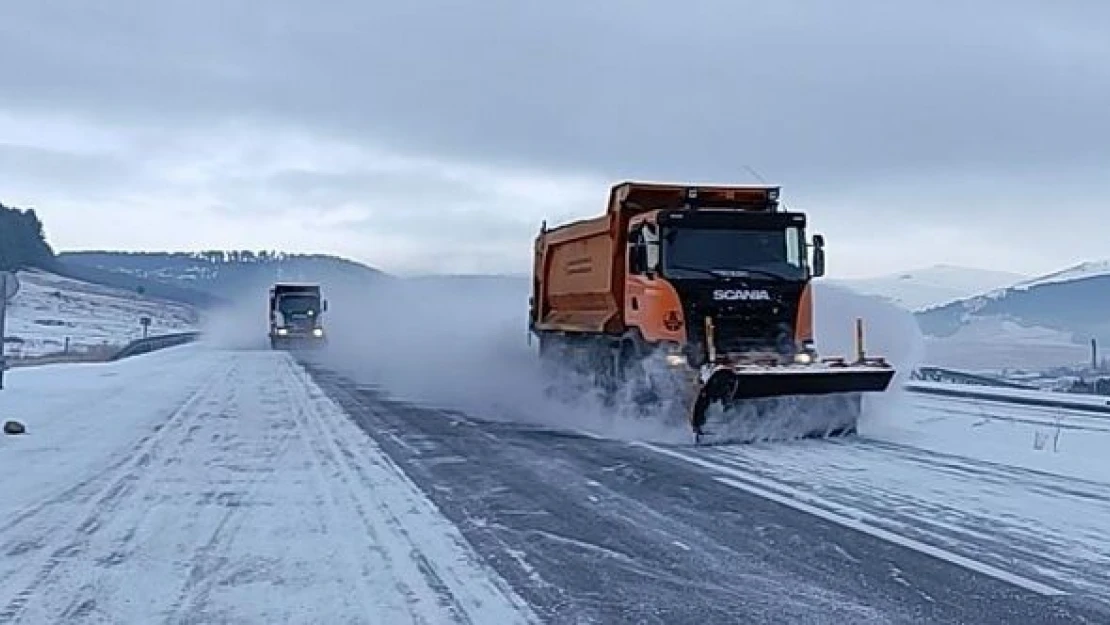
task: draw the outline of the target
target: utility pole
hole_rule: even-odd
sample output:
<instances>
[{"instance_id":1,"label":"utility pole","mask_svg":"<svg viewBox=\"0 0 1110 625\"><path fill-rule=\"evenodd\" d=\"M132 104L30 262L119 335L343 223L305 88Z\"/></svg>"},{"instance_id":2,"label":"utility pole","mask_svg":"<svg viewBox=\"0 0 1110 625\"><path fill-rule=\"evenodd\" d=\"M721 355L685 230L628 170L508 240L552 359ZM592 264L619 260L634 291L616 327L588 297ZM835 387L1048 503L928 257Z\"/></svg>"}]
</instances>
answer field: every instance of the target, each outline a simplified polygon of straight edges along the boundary
<instances>
[{"instance_id":1,"label":"utility pole","mask_svg":"<svg viewBox=\"0 0 1110 625\"><path fill-rule=\"evenodd\" d=\"M18 293L20 286L19 280L14 273L4 271L0 271L0 391L4 388L3 384L4 374L7 367L6 359L5 338L5 322L7 303Z\"/></svg>"},{"instance_id":2,"label":"utility pole","mask_svg":"<svg viewBox=\"0 0 1110 625\"><path fill-rule=\"evenodd\" d=\"M7 367L6 358L5 322L7 303L8 280L7 280L9 273L3 270L0 274L0 390L4 389L3 384L4 374Z\"/></svg>"}]
</instances>

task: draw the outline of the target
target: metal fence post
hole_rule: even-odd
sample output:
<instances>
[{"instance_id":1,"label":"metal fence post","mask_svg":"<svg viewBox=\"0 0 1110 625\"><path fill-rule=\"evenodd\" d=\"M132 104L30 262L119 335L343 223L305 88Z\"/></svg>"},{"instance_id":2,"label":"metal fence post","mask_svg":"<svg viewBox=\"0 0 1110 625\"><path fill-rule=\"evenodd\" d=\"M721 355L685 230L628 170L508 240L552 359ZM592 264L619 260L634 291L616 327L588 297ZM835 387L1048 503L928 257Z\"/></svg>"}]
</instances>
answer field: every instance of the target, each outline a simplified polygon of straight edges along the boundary
<instances>
[{"instance_id":1,"label":"metal fence post","mask_svg":"<svg viewBox=\"0 0 1110 625\"><path fill-rule=\"evenodd\" d=\"M6 271L0 271L0 390L4 389L4 375L7 367L6 356L5 325L7 302L11 293L9 293L8 277L9 273Z\"/></svg>"}]
</instances>

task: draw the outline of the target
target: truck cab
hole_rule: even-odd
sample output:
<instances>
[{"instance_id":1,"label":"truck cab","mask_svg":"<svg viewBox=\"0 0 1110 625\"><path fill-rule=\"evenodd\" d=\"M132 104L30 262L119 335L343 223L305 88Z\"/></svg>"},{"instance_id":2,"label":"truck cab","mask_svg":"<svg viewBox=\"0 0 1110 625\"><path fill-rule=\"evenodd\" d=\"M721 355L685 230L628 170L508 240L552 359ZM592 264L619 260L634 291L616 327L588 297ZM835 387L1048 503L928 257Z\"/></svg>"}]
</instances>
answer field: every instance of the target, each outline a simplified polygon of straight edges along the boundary
<instances>
[{"instance_id":1,"label":"truck cab","mask_svg":"<svg viewBox=\"0 0 1110 625\"><path fill-rule=\"evenodd\" d=\"M825 274L824 240L819 234L806 241L806 214L777 210L778 188L747 187L739 193L699 193L697 188L688 189L685 206L652 210L635 215L629 220L626 252L625 309L628 320L649 342L673 345L685 364L696 367L727 353L732 359L792 361L813 358L813 343L811 279Z\"/></svg>"},{"instance_id":2,"label":"truck cab","mask_svg":"<svg viewBox=\"0 0 1110 625\"><path fill-rule=\"evenodd\" d=\"M271 287L269 295L270 340L272 349L300 346L313 347L324 344L326 340L323 317L328 307L327 300L322 298L320 285L314 284L290 283L277 283Z\"/></svg>"}]
</instances>

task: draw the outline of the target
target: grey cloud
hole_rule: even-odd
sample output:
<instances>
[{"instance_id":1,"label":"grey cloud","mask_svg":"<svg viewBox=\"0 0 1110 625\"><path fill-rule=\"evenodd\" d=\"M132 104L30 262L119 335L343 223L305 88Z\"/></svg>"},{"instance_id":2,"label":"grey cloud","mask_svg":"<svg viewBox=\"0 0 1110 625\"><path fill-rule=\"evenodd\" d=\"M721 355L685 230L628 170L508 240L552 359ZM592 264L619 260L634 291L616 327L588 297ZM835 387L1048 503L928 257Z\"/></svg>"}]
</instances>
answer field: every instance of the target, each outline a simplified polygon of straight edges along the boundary
<instances>
[{"instance_id":1,"label":"grey cloud","mask_svg":"<svg viewBox=\"0 0 1110 625\"><path fill-rule=\"evenodd\" d=\"M438 176L430 176L428 171L379 171L327 172L291 169L278 172L267 177L263 184L276 191L288 195L295 203L299 201L332 204L353 201L371 205L400 203L409 204L450 206L461 202L466 203L479 201L484 197L476 188L461 181ZM395 211L401 209L394 206Z\"/></svg>"},{"instance_id":2,"label":"grey cloud","mask_svg":"<svg viewBox=\"0 0 1110 625\"><path fill-rule=\"evenodd\" d=\"M11 185L16 182L23 184L31 182L41 186L54 188L80 186L88 196L110 195L124 187L133 179L134 173L125 162L113 156L101 154L91 154L4 143L0 142L0 185Z\"/></svg>"},{"instance_id":3,"label":"grey cloud","mask_svg":"<svg viewBox=\"0 0 1110 625\"><path fill-rule=\"evenodd\" d=\"M885 3L875 1L763 3L711 0L676 3L619 1L539 3L492 0L477 5L458 2L339 2L311 6L286 0L233 3L206 1L159 3L120 0L79 5L44 1L6 4L0 22L0 38L8 49L0 78L11 98L5 106L61 108L109 119L155 124L206 123L214 119L243 118L296 125L335 137L387 144L399 150L470 160L623 177L746 179L745 164L776 180L807 187L851 185L882 175L933 175L993 167L1016 173L1090 165L1110 158L1110 126L1104 114L1110 99L1110 6L1093 0L1060 6L1020 1Z\"/></svg>"}]
</instances>

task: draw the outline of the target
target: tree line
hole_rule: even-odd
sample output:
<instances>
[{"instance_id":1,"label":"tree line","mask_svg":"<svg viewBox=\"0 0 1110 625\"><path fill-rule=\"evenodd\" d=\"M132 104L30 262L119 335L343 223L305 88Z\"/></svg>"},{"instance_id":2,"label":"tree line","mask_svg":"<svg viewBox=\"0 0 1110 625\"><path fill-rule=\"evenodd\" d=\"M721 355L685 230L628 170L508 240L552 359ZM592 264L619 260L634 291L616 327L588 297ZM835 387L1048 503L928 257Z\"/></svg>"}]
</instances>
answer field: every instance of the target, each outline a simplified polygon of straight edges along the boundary
<instances>
[{"instance_id":1,"label":"tree line","mask_svg":"<svg viewBox=\"0 0 1110 625\"><path fill-rule=\"evenodd\" d=\"M339 257L323 254L290 253L273 250L206 250L185 252L121 251L99 250L86 250L88 251L66 253L68 257L91 256L108 256L121 259L182 261L187 262L198 261L210 264L242 264L259 263L263 264L307 260L344 260Z\"/></svg>"},{"instance_id":2,"label":"tree line","mask_svg":"<svg viewBox=\"0 0 1110 625\"><path fill-rule=\"evenodd\" d=\"M13 271L28 268L52 269L56 261L54 252L46 240L43 225L33 209L20 210L0 204L0 270Z\"/></svg>"}]
</instances>

